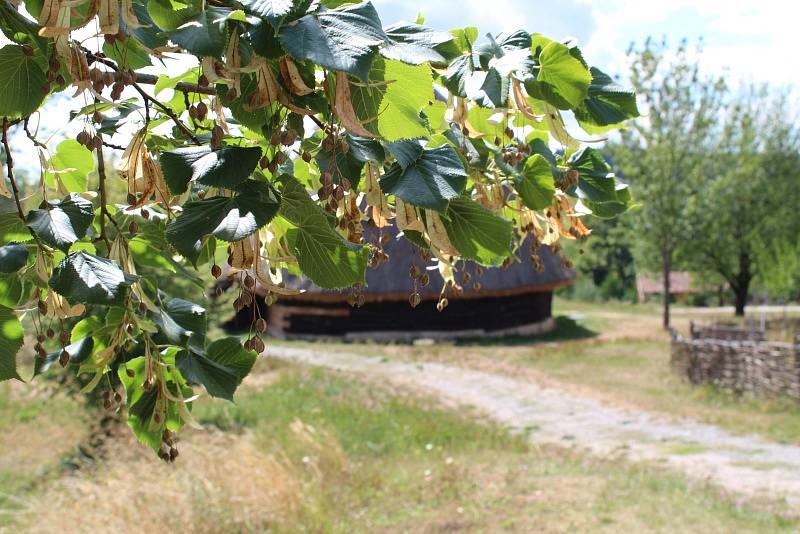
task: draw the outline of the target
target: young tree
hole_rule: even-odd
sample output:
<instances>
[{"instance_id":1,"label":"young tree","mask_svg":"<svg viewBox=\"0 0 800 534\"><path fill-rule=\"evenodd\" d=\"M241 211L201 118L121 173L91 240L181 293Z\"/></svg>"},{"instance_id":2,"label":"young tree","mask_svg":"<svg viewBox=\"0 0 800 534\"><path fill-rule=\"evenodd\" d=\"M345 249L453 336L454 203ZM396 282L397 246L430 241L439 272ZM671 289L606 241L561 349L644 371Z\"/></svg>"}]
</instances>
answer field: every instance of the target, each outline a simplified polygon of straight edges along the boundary
<instances>
[{"instance_id":1,"label":"young tree","mask_svg":"<svg viewBox=\"0 0 800 534\"><path fill-rule=\"evenodd\" d=\"M766 87L750 87L738 92L728 105L723 124L713 136L714 140L700 167L696 194L689 203L689 217L695 225L690 240L695 251L688 259L695 269L716 273L727 281L734 295L736 316L744 315L752 281L761 272L779 286L791 278L792 261L786 261L787 246L795 243L799 228L795 211L799 197L797 192L798 134L793 121L787 120L786 111L792 107L785 95L775 95ZM760 263L774 263L774 269ZM715 203L708 203L708 198L715 198Z\"/></svg>"},{"instance_id":2,"label":"young tree","mask_svg":"<svg viewBox=\"0 0 800 534\"><path fill-rule=\"evenodd\" d=\"M371 2L351 4L338 1L187 0L179 10L164 0L30 0L14 3L0 0L0 30L12 43L0 49L0 131L7 169L0 192L11 200L0 208L0 379L19 378L15 356L23 345L23 325L36 340L35 376L59 363L91 378L87 389L102 388L109 409L124 409L134 434L167 461L176 458L173 434L190 420L193 386L202 386L212 396L230 399L264 347L265 321L257 319L244 346L238 338L208 339L205 307L174 295L170 279L179 276L197 283L197 302L211 279L226 275L238 283L237 309L253 304L256 283L274 299L289 291L280 283L283 271L301 274L323 288L351 288L356 304L367 266L382 261L381 242L364 243L362 222L384 227L392 218L408 239L427 252L448 282L445 291L459 291L454 272L461 259L494 266L513 260L527 235L545 243L587 235L576 208L608 216L627 210L631 196L596 150L584 147L567 132L561 114L569 110L588 131L605 131L636 115L634 94L619 89L604 72L588 66L577 47L524 31L481 38L474 27L441 33L418 22L383 25ZM82 125L81 133L51 149L36 133L47 99L62 92L59 108L73 98L71 120ZM20 136L30 140L32 161L41 162L41 178L24 197L11 146ZM142 70L163 61L173 69L157 76ZM175 53L189 69L175 72ZM112 150L120 154L116 170L109 162ZM563 144L565 151L550 152L550 142Z\"/></svg>"},{"instance_id":3,"label":"young tree","mask_svg":"<svg viewBox=\"0 0 800 534\"><path fill-rule=\"evenodd\" d=\"M625 177L635 187L641 206L631 212L635 219L635 236L642 253L642 264L655 266L657 257L664 284L663 326L668 329L670 322L670 276L677 253L690 231L691 221L687 214L687 200L696 191L693 177L706 152L705 147L720 109L725 88L721 80L701 77L698 65L684 41L676 50L670 50L666 44L647 40L641 49L631 49L631 80L635 91L644 101L646 119L631 124L629 129L623 131L619 142L611 144L608 148Z\"/></svg>"}]
</instances>

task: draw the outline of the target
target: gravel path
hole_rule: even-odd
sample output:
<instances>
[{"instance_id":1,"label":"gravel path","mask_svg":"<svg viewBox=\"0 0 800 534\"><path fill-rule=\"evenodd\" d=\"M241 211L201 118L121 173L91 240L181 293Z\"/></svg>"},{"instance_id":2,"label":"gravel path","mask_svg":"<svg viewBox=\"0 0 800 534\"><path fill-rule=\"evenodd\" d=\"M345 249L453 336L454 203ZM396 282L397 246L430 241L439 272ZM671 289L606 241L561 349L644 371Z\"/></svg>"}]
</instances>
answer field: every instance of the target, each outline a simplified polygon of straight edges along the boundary
<instances>
[{"instance_id":1,"label":"gravel path","mask_svg":"<svg viewBox=\"0 0 800 534\"><path fill-rule=\"evenodd\" d=\"M629 459L655 461L696 478L706 479L729 492L772 499L786 498L788 502L800 506L800 447L774 443L754 436L737 436L711 425L688 421L674 421L645 411L633 411L607 406L590 399L559 390L488 373L433 363L409 363L341 352L320 352L306 349L271 346L268 354L283 359L360 374L431 394L448 403L473 406L497 421L516 429L528 431L532 442L579 446L599 455L623 455Z\"/></svg>"}]
</instances>

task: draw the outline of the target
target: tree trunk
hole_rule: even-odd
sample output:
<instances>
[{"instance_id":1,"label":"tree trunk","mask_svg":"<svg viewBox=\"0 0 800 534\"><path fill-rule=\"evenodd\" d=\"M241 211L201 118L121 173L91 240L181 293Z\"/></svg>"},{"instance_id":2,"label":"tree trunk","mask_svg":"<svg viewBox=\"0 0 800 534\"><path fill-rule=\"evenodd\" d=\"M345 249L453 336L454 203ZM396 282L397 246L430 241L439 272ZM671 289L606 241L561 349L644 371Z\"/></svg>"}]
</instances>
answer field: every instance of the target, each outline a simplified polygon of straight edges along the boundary
<instances>
[{"instance_id":1,"label":"tree trunk","mask_svg":"<svg viewBox=\"0 0 800 534\"><path fill-rule=\"evenodd\" d=\"M751 263L749 254L745 252L740 252L739 257L739 272L737 277L735 286L732 286L735 297L735 316L744 316L749 292L749 287L752 277L750 269Z\"/></svg>"},{"instance_id":2,"label":"tree trunk","mask_svg":"<svg viewBox=\"0 0 800 534\"><path fill-rule=\"evenodd\" d=\"M733 288L735 297L735 316L745 316L745 305L746 307L749 291L749 280L744 280L746 281L741 282L737 287Z\"/></svg>"},{"instance_id":3,"label":"tree trunk","mask_svg":"<svg viewBox=\"0 0 800 534\"><path fill-rule=\"evenodd\" d=\"M671 251L662 251L662 261L663 290L663 325L664 329L670 329L670 311L671 289L670 276L672 268L672 255Z\"/></svg>"}]
</instances>

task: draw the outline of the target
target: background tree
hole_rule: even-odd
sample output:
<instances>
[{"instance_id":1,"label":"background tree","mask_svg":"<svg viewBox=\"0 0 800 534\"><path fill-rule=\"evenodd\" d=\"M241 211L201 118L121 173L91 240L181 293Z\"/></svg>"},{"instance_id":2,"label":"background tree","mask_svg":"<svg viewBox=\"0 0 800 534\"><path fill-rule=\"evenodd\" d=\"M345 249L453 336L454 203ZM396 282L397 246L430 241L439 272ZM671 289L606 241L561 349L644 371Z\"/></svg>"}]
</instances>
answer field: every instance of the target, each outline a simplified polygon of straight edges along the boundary
<instances>
[{"instance_id":1,"label":"background tree","mask_svg":"<svg viewBox=\"0 0 800 534\"><path fill-rule=\"evenodd\" d=\"M690 239L692 253L687 255L687 261L694 270L713 272L725 280L733 291L736 315L743 316L752 284L761 271L763 263L772 263L777 269L766 268L762 275L775 286L792 279L793 261L786 262L787 245L795 244L798 229L797 217L791 200L798 200L797 188L798 178L796 134L793 122L787 121L786 109L792 108L785 96L772 94L767 87L749 87L732 95L719 128L710 133L714 140L698 169L696 194L690 198L688 217L692 224ZM707 201L710 197L715 199L713 205Z\"/></svg>"},{"instance_id":2,"label":"background tree","mask_svg":"<svg viewBox=\"0 0 800 534\"><path fill-rule=\"evenodd\" d=\"M660 271L664 282L663 324L666 329L670 324L670 277L679 248L685 243L692 224L687 212L687 199L696 192L694 180L697 169L702 162L725 92L723 80L702 77L696 58L684 42L672 51L665 42L657 43L648 39L641 49L632 48L629 53L631 60L631 83L644 104L643 118L622 132L620 140L609 145L607 149L627 179L636 188L638 206L631 215L635 218L635 234L640 257L639 265Z\"/></svg>"}]
</instances>

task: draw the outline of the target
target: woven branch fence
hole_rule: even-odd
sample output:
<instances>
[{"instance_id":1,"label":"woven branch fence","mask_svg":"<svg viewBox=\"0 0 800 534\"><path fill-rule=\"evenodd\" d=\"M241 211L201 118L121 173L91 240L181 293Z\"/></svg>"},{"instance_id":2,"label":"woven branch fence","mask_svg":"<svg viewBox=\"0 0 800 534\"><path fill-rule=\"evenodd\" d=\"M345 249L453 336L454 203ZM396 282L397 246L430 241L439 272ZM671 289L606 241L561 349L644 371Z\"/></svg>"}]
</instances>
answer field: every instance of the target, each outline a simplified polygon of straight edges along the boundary
<instances>
[{"instance_id":1,"label":"woven branch fence","mask_svg":"<svg viewBox=\"0 0 800 534\"><path fill-rule=\"evenodd\" d=\"M800 401L800 336L796 336L794 343L767 342L759 331L714 326L696 330L693 324L690 338L685 338L673 331L671 349L671 364L674 370L694 384L710 384L738 394L748 393L757 396L787 396Z\"/></svg>"}]
</instances>

